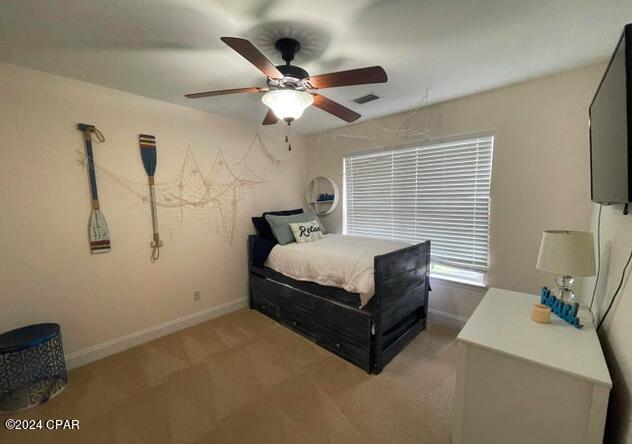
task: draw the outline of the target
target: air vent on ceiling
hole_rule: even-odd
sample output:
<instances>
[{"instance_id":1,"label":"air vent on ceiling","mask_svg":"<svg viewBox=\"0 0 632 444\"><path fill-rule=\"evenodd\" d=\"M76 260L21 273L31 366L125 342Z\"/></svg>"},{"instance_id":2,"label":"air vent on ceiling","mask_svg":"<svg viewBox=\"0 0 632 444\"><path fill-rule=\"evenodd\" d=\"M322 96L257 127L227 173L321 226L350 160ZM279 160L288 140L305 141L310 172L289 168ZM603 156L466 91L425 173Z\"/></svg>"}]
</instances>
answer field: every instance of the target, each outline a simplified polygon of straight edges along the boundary
<instances>
[{"instance_id":1,"label":"air vent on ceiling","mask_svg":"<svg viewBox=\"0 0 632 444\"><path fill-rule=\"evenodd\" d=\"M372 101L379 99L380 97L373 93L370 93L366 95L355 99L352 101L358 104L365 104Z\"/></svg>"}]
</instances>

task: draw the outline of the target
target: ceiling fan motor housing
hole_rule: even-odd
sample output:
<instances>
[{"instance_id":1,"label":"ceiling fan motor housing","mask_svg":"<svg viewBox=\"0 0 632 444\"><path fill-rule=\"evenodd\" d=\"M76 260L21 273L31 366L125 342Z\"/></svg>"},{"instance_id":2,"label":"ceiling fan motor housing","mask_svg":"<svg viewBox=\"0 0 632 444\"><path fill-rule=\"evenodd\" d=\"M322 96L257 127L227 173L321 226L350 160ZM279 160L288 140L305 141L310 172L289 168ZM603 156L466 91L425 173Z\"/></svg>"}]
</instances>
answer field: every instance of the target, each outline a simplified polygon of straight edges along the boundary
<instances>
[{"instance_id":1,"label":"ceiling fan motor housing","mask_svg":"<svg viewBox=\"0 0 632 444\"><path fill-rule=\"evenodd\" d=\"M299 67L290 64L301 48L300 42L292 38L282 38L277 40L275 44L276 49L281 53L282 59L287 63L284 65L279 65L275 67L286 77L290 77L298 80L302 80L310 77L307 71Z\"/></svg>"},{"instance_id":2,"label":"ceiling fan motor housing","mask_svg":"<svg viewBox=\"0 0 632 444\"><path fill-rule=\"evenodd\" d=\"M291 65L280 65L275 67L285 76L294 78L298 80L308 79L309 75L307 71L297 66Z\"/></svg>"},{"instance_id":3,"label":"ceiling fan motor housing","mask_svg":"<svg viewBox=\"0 0 632 444\"><path fill-rule=\"evenodd\" d=\"M275 44L275 48L280 52L284 61L289 65L294 58L296 54L300 51L301 47L300 43L296 40L292 38L282 38L277 40Z\"/></svg>"}]
</instances>

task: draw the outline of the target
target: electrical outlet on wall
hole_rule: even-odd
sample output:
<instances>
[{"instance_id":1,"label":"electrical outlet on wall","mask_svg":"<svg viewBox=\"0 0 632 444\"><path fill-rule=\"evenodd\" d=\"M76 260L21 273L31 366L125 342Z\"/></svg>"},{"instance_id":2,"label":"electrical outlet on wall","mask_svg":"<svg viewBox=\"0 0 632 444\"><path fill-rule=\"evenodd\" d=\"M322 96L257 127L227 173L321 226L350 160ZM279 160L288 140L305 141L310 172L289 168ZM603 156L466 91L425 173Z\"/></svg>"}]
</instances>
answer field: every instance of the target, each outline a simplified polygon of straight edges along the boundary
<instances>
[{"instance_id":1,"label":"electrical outlet on wall","mask_svg":"<svg viewBox=\"0 0 632 444\"><path fill-rule=\"evenodd\" d=\"M201 297L201 291L198 289L194 290L193 291L193 301L199 301Z\"/></svg>"}]
</instances>

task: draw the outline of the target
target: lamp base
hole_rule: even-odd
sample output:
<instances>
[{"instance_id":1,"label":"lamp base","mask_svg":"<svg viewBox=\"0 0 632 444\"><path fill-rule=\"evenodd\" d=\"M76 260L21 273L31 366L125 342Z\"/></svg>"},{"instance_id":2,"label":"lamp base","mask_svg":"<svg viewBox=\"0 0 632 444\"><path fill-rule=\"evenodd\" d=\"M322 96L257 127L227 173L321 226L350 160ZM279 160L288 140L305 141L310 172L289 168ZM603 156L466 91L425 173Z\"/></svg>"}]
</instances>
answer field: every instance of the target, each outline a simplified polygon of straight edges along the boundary
<instances>
[{"instance_id":1,"label":"lamp base","mask_svg":"<svg viewBox=\"0 0 632 444\"><path fill-rule=\"evenodd\" d=\"M552 290L552 294L558 297L564 302L576 302L576 296L573 290L574 278L568 275L560 275L555 279L557 286Z\"/></svg>"}]
</instances>

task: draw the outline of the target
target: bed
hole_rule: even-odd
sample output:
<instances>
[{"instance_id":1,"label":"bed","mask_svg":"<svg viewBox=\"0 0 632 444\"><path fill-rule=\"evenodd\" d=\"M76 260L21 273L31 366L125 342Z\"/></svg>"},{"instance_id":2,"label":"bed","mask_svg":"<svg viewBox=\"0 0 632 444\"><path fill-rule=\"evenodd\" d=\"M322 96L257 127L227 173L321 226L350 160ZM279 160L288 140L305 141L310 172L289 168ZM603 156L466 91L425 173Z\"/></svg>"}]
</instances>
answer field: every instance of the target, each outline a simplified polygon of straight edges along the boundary
<instances>
[{"instance_id":1,"label":"bed","mask_svg":"<svg viewBox=\"0 0 632 444\"><path fill-rule=\"evenodd\" d=\"M354 241L347 236L329 235L307 247L298 244L273 247L265 264L254 260L258 236L252 235L248 238L250 286L250 306L368 372L377 374L426 326L429 289L428 274L430 254L430 241L410 246L401 243L396 250L373 256L373 251L385 251L378 241L363 241L365 258L349 265L345 245ZM320 252L331 250L327 243L339 246L334 254L318 259ZM319 262L329 263L331 275L324 268L313 264ZM344 280L333 272L337 269L343 270Z\"/></svg>"}]
</instances>

